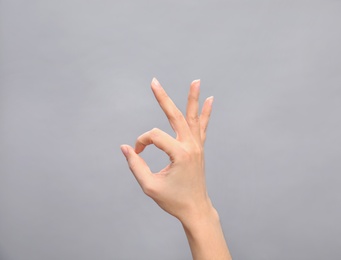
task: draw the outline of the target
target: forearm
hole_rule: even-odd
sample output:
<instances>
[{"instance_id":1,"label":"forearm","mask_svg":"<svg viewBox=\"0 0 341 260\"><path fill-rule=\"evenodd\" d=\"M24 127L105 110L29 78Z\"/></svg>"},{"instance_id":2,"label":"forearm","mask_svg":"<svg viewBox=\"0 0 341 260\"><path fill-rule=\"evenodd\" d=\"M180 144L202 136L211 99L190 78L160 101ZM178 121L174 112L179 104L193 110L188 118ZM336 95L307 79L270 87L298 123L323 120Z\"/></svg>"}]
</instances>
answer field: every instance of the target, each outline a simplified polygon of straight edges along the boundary
<instances>
[{"instance_id":1,"label":"forearm","mask_svg":"<svg viewBox=\"0 0 341 260\"><path fill-rule=\"evenodd\" d=\"M194 260L231 260L232 258L229 252L224 236L217 211L215 210L213 206L209 206L204 212L202 211L191 216L186 217L186 219L181 220L185 232L189 243L192 254Z\"/></svg>"}]
</instances>

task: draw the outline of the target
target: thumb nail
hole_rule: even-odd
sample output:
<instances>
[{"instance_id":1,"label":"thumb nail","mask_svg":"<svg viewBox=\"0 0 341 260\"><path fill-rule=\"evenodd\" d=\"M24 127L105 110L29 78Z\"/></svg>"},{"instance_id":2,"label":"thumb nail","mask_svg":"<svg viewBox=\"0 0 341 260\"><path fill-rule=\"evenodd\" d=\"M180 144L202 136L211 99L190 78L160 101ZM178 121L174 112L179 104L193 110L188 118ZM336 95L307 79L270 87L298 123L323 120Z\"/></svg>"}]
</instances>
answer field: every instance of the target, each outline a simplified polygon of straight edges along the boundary
<instances>
[{"instance_id":1,"label":"thumb nail","mask_svg":"<svg viewBox=\"0 0 341 260\"><path fill-rule=\"evenodd\" d=\"M120 147L122 152L126 158L129 154L129 150L127 146L125 145L121 145L121 147Z\"/></svg>"}]
</instances>

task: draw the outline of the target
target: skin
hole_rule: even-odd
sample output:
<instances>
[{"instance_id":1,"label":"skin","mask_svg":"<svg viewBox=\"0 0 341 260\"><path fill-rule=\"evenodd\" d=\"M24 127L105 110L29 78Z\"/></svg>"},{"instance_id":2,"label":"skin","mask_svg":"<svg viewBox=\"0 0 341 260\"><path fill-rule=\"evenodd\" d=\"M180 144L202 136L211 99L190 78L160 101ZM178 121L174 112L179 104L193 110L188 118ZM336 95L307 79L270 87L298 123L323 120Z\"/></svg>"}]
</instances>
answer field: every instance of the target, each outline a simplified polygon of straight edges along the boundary
<instances>
[{"instance_id":1,"label":"skin","mask_svg":"<svg viewBox=\"0 0 341 260\"><path fill-rule=\"evenodd\" d=\"M225 240L217 211L213 206L207 192L205 176L204 147L207 127L212 109L213 97L206 98L199 116L199 104L200 80L193 81L190 86L185 117L167 94L158 81L154 78L151 83L151 87L157 101L167 117L176 135L176 139L159 129L154 128L138 137L134 148L128 145L122 145L121 149L128 162L129 167L145 194L152 198L161 208L178 219L181 223L186 234L194 260L227 260L232 259ZM149 167L139 154L148 146L153 144L169 156L170 163L158 173L152 173Z\"/></svg>"}]
</instances>

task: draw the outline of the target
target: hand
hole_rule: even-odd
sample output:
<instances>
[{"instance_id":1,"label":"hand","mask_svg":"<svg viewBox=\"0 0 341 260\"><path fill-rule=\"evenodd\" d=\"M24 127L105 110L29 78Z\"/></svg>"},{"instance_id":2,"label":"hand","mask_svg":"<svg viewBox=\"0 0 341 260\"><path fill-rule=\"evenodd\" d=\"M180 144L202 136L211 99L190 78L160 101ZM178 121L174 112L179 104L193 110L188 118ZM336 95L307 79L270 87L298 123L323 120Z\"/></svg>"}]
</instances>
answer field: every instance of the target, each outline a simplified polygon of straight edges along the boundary
<instances>
[{"instance_id":1,"label":"hand","mask_svg":"<svg viewBox=\"0 0 341 260\"><path fill-rule=\"evenodd\" d=\"M155 128L143 134L137 138L135 149L127 145L122 145L121 149L127 160L130 168L145 194L152 198L160 207L183 222L195 215L204 214L212 209L212 206L206 190L205 174L204 151L204 144L206 137L206 131L212 108L213 97L210 97L205 100L200 116L198 113L199 107L199 96L200 80L196 80L191 83L188 99L186 115L185 118L169 97L158 81L154 78L152 81L151 86L156 99L167 117L172 127L176 134L176 139L159 129ZM159 172L153 174L147 164L139 155L146 147L146 146L153 144L166 153L170 159L170 164Z\"/></svg>"},{"instance_id":2,"label":"hand","mask_svg":"<svg viewBox=\"0 0 341 260\"><path fill-rule=\"evenodd\" d=\"M121 149L127 160L130 168L144 192L149 196L163 209L180 220L184 228L194 260L232 260L228 249L220 223L218 214L212 205L206 190L204 155L204 144L206 137L206 131L212 108L213 97L207 98L203 106L200 117L198 113L199 107L198 101L200 81L196 80L191 83L188 99L186 117L177 108L156 79L154 78L151 85L154 94L158 102L165 113L176 135L176 139L161 130L155 128L141 135L136 142L135 149L127 145L122 145ZM151 143L168 154L171 163L157 173L153 174L147 164L139 155Z\"/></svg>"}]
</instances>

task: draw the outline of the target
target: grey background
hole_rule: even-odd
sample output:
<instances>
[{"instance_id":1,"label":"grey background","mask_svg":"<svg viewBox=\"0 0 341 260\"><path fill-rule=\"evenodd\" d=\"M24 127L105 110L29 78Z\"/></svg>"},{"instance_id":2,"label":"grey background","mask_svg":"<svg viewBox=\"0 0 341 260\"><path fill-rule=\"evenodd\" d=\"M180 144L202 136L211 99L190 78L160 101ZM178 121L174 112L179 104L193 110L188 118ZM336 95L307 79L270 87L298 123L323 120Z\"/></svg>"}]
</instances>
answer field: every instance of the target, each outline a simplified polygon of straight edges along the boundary
<instances>
[{"instance_id":1,"label":"grey background","mask_svg":"<svg viewBox=\"0 0 341 260\"><path fill-rule=\"evenodd\" d=\"M215 101L206 144L207 178L209 194L219 212L226 237L234 259L340 259L341 179L341 119L341 2L336 0L290 1L129 1L102 0L87 1L1 0L1 50L0 209L0 260L91 259L191 259L190 252L181 225L144 195L128 168L119 148L122 143L133 144L137 136L156 126L173 134L150 89L150 81L154 75L158 78L178 106L184 111L190 81L200 77L202 82L202 102L206 96L215 95ZM168 159L154 148L149 147L143 155L154 170L160 169Z\"/></svg>"}]
</instances>

